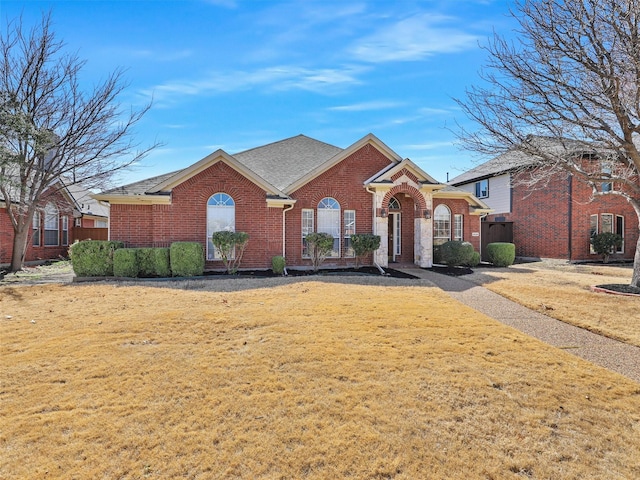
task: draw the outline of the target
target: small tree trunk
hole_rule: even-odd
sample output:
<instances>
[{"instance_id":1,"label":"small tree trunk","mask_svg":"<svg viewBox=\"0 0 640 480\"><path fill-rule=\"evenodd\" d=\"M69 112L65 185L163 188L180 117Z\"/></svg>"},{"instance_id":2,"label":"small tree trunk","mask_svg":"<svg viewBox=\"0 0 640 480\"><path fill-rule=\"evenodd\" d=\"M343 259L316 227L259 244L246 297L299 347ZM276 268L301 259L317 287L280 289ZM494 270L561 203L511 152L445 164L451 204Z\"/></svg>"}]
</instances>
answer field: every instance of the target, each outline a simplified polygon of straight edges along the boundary
<instances>
[{"instance_id":1,"label":"small tree trunk","mask_svg":"<svg viewBox=\"0 0 640 480\"><path fill-rule=\"evenodd\" d=\"M640 234L637 242L635 254L634 259L634 264L631 285L640 288Z\"/></svg>"},{"instance_id":2,"label":"small tree trunk","mask_svg":"<svg viewBox=\"0 0 640 480\"><path fill-rule=\"evenodd\" d=\"M20 230L14 230L14 236L10 269L13 272L21 270L24 264L26 253L29 229L26 227Z\"/></svg>"}]
</instances>

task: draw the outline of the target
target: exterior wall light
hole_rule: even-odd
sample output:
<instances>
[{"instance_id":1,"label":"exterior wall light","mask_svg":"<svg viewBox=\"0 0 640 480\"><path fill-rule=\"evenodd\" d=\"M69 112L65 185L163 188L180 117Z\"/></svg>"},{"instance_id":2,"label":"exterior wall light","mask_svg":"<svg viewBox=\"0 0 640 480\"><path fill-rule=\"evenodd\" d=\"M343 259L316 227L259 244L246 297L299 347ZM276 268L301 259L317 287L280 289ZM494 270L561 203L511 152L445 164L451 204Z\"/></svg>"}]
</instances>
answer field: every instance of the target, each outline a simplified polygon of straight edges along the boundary
<instances>
[{"instance_id":1,"label":"exterior wall light","mask_svg":"<svg viewBox=\"0 0 640 480\"><path fill-rule=\"evenodd\" d=\"M426 209L424 210L423 211L423 217L426 219L431 219L431 210L427 209Z\"/></svg>"},{"instance_id":2,"label":"exterior wall light","mask_svg":"<svg viewBox=\"0 0 640 480\"><path fill-rule=\"evenodd\" d=\"M387 218L388 216L388 209L386 208L380 208L379 211L379 216L383 218Z\"/></svg>"}]
</instances>

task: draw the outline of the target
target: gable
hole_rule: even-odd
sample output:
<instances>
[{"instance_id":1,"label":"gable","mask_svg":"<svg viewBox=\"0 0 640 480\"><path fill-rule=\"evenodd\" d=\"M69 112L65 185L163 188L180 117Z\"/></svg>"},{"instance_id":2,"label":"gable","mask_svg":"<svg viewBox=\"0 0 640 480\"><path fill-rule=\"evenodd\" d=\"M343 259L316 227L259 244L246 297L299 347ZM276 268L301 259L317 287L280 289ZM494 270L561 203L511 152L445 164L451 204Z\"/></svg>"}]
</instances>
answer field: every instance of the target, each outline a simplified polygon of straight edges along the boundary
<instances>
[{"instance_id":1,"label":"gable","mask_svg":"<svg viewBox=\"0 0 640 480\"><path fill-rule=\"evenodd\" d=\"M371 133L364 137L347 148L341 151L302 176L292 184L287 187L286 192L290 193L300 188L304 185L310 182L341 162L347 159L356 152L368 146L374 148L390 161L391 167L401 161L401 157Z\"/></svg>"}]
</instances>

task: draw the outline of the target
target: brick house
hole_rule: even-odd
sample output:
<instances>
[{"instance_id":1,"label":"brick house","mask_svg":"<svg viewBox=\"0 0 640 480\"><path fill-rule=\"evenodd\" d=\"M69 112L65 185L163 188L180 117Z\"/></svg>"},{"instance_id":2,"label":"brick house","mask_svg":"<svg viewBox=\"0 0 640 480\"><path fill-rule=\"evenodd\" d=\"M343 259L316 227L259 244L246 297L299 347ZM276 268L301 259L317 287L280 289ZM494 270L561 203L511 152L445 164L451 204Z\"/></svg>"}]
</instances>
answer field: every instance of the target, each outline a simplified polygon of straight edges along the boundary
<instances>
[{"instance_id":1,"label":"brick house","mask_svg":"<svg viewBox=\"0 0 640 480\"><path fill-rule=\"evenodd\" d=\"M512 227L512 240L516 247L516 255L522 257L553 258L575 261L598 260L590 245L590 236L603 232L619 233L624 239L623 246L610 258L633 260L638 236L638 219L633 207L623 198L611 195L593 197L591 187L566 172L549 173L544 181L530 187L531 169L538 169L531 157L519 152L511 151L490 160L452 179L449 184L468 192L473 193L490 207L493 211L484 218L482 227L484 239L490 238L487 232L490 228ZM585 162L596 161L592 154L576 152ZM613 189L613 183L604 183L598 188Z\"/></svg>"},{"instance_id":2,"label":"brick house","mask_svg":"<svg viewBox=\"0 0 640 480\"><path fill-rule=\"evenodd\" d=\"M381 246L370 260L384 267L394 262L431 267L433 245L452 238L468 240L478 250L480 243L480 218L490 210L471 193L438 182L408 159L403 159L375 136L370 134L344 149L301 135L231 155L219 149L188 168L102 192L93 198L110 204L109 237L131 247L167 246L176 241L194 241L202 243L206 252L207 270L221 269L222 265L209 239L213 232L226 229L249 233L249 243L242 261L242 268L270 268L272 256L283 255L289 266L306 267L311 265L304 239L306 234L314 231L330 233L334 238L334 250L323 266L351 266L356 262L349 242L352 233L373 233L381 236Z\"/></svg>"},{"instance_id":3,"label":"brick house","mask_svg":"<svg viewBox=\"0 0 640 480\"><path fill-rule=\"evenodd\" d=\"M67 257L70 244L78 238L80 227L90 228L107 227L109 211L107 206L100 204L90 196L91 192L79 185L70 185L51 189L49 194L45 195L32 220L32 227L28 238L25 262L31 263ZM14 234L14 230L7 212L5 202L0 199L0 265L6 265L11 262ZM99 238L96 234L92 238Z\"/></svg>"},{"instance_id":4,"label":"brick house","mask_svg":"<svg viewBox=\"0 0 640 480\"><path fill-rule=\"evenodd\" d=\"M73 237L73 220L76 210L74 200L64 188L47 196L38 210L34 214L31 231L27 243L25 262L35 262L63 257L67 257L69 245ZM5 265L11 263L14 237L14 230L7 212L6 202L0 200L0 264Z\"/></svg>"}]
</instances>

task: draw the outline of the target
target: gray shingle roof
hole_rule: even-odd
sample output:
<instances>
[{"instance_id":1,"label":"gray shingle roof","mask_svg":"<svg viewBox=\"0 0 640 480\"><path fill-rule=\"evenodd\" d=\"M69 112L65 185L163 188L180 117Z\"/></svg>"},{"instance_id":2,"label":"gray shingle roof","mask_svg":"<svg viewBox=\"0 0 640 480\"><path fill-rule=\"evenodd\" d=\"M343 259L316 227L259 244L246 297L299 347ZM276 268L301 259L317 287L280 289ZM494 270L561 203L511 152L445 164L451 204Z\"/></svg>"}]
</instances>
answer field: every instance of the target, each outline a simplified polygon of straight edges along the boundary
<instances>
[{"instance_id":1,"label":"gray shingle roof","mask_svg":"<svg viewBox=\"0 0 640 480\"><path fill-rule=\"evenodd\" d=\"M507 172L519 168L535 165L539 163L543 154L549 157L560 156L577 153L594 152L593 144L569 139L559 139L547 137L532 136L522 145L492 159L450 180L448 184L459 185ZM534 152L540 152L540 156L535 156Z\"/></svg>"},{"instance_id":2,"label":"gray shingle roof","mask_svg":"<svg viewBox=\"0 0 640 480\"><path fill-rule=\"evenodd\" d=\"M303 134L232 155L237 160L271 184L280 190L285 190L287 186L291 185L304 176L342 151L341 148L310 138Z\"/></svg>"},{"instance_id":3,"label":"gray shingle roof","mask_svg":"<svg viewBox=\"0 0 640 480\"><path fill-rule=\"evenodd\" d=\"M343 149L311 138L303 135L293 137L231 155L235 159L279 190L283 190L342 151ZM142 195L150 191L173 176L178 174L183 170L179 170L166 174L157 176L101 192L102 195Z\"/></svg>"},{"instance_id":4,"label":"gray shingle roof","mask_svg":"<svg viewBox=\"0 0 640 480\"><path fill-rule=\"evenodd\" d=\"M160 184L182 171L181 169L173 172L153 177L129 184L121 186L101 192L101 195L142 195L156 186Z\"/></svg>"}]
</instances>

